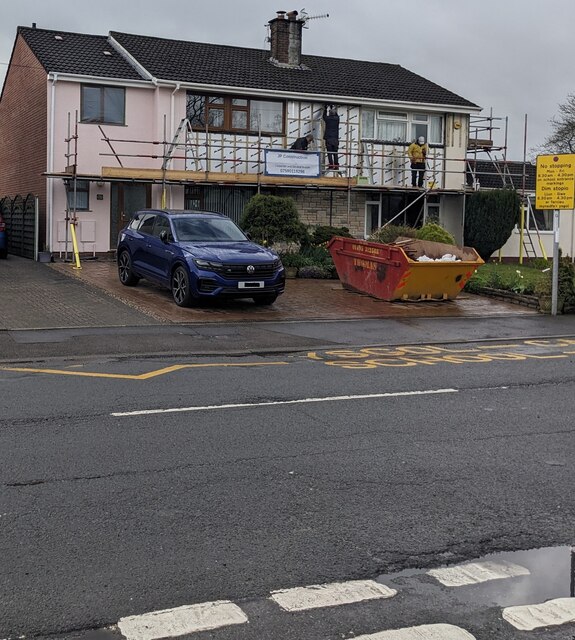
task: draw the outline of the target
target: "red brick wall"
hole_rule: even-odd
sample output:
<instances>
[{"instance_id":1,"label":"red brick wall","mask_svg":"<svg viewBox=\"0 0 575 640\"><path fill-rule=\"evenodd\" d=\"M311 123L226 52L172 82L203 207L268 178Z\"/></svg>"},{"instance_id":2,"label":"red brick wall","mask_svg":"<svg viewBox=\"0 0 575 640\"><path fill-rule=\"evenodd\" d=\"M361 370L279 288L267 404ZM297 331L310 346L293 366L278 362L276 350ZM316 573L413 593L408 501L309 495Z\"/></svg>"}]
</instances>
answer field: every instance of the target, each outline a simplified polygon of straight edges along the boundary
<instances>
[{"instance_id":1,"label":"red brick wall","mask_svg":"<svg viewBox=\"0 0 575 640\"><path fill-rule=\"evenodd\" d=\"M0 197L21 194L24 198L29 192L39 196L40 206L40 250L45 243L46 196L46 178L41 175L47 168L47 74L22 37L18 36L4 85L0 106Z\"/></svg>"}]
</instances>

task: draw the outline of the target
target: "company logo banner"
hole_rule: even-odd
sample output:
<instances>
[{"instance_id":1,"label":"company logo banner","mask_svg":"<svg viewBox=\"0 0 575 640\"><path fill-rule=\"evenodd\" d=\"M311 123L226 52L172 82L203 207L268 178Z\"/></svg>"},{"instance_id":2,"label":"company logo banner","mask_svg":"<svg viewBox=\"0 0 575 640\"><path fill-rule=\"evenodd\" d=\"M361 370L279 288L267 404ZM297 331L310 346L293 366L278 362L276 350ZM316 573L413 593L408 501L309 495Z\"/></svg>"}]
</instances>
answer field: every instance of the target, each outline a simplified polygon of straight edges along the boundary
<instances>
[{"instance_id":1,"label":"company logo banner","mask_svg":"<svg viewBox=\"0 0 575 640\"><path fill-rule=\"evenodd\" d=\"M264 158L265 162L265 176L302 177L315 178L320 176L320 152L306 152L284 149L280 150L266 149Z\"/></svg>"}]
</instances>

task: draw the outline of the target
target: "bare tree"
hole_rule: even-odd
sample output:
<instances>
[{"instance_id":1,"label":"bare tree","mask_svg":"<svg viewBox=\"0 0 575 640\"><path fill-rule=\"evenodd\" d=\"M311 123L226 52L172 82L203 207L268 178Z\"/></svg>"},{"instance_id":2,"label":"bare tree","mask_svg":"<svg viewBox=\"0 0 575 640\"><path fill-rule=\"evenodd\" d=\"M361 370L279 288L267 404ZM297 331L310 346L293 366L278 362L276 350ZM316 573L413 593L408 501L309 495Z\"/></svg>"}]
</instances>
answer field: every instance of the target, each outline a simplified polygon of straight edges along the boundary
<instances>
[{"instance_id":1,"label":"bare tree","mask_svg":"<svg viewBox=\"0 0 575 640\"><path fill-rule=\"evenodd\" d=\"M575 94L569 94L566 102L559 105L558 110L558 115L554 116L550 121L552 132L545 140L542 146L542 150L549 153L575 153Z\"/></svg>"}]
</instances>

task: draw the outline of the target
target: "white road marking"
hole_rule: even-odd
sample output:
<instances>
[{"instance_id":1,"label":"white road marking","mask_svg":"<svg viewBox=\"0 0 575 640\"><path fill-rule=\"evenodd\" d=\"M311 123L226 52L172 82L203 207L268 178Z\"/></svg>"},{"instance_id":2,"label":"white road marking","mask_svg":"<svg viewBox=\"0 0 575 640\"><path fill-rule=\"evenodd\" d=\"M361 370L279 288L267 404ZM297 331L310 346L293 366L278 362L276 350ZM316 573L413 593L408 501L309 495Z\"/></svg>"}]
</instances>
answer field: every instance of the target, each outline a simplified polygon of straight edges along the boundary
<instances>
[{"instance_id":1,"label":"white road marking","mask_svg":"<svg viewBox=\"0 0 575 640\"><path fill-rule=\"evenodd\" d=\"M575 598L559 598L540 604L508 607L503 610L503 618L517 629L528 631L540 628L565 624L575 622Z\"/></svg>"},{"instance_id":2,"label":"white road marking","mask_svg":"<svg viewBox=\"0 0 575 640\"><path fill-rule=\"evenodd\" d=\"M283 609L287 611L298 611L316 608L341 605L382 598L391 598L398 592L372 580L358 580L339 583L334 583L322 585L314 585L298 588L279 590L272 593L271 598Z\"/></svg>"},{"instance_id":3,"label":"white road marking","mask_svg":"<svg viewBox=\"0 0 575 640\"><path fill-rule=\"evenodd\" d=\"M488 562L483 562L469 563L461 565L430 570L427 573L435 578L442 584L449 587L457 587L481 583L487 581L510 578L527 575L530 575L530 571L524 567L508 562Z\"/></svg>"},{"instance_id":4,"label":"white road marking","mask_svg":"<svg viewBox=\"0 0 575 640\"><path fill-rule=\"evenodd\" d=\"M475 637L467 631L459 627L448 624L431 624L385 631L357 637L353 640L475 640Z\"/></svg>"},{"instance_id":5,"label":"white road marking","mask_svg":"<svg viewBox=\"0 0 575 640\"><path fill-rule=\"evenodd\" d=\"M248 618L238 606L229 601L214 601L148 613L141 615L122 618L118 623L118 628L127 640L154 640L189 634L196 632L210 630L226 626L241 624L248 622Z\"/></svg>"},{"instance_id":6,"label":"white road marking","mask_svg":"<svg viewBox=\"0 0 575 640\"><path fill-rule=\"evenodd\" d=\"M141 410L126 412L116 412L109 414L114 417L120 417L146 415L169 413L216 410L223 409L230 409L260 407L328 402L395 397L414 396L453 393L457 393L458 389L443 389L415 391L396 392L369 394L308 398L292 400L252 403L245 403L181 407L162 409Z\"/></svg>"}]
</instances>

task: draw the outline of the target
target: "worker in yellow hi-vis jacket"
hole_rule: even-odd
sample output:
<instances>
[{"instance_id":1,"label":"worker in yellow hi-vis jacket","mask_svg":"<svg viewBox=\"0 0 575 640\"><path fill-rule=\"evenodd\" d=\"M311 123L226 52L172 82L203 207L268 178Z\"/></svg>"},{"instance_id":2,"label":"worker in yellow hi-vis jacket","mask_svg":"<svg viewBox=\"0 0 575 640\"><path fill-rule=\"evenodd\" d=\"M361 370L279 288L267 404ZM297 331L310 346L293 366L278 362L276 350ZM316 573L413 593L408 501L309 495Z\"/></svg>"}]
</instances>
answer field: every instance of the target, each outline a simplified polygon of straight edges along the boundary
<instances>
[{"instance_id":1,"label":"worker in yellow hi-vis jacket","mask_svg":"<svg viewBox=\"0 0 575 640\"><path fill-rule=\"evenodd\" d=\"M423 136L421 136L409 146L407 152L410 160L411 168L411 183L412 187L418 187L422 188L425 176L426 163L426 159L428 151L428 147Z\"/></svg>"}]
</instances>

